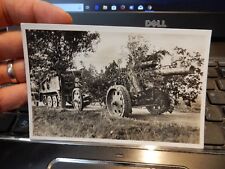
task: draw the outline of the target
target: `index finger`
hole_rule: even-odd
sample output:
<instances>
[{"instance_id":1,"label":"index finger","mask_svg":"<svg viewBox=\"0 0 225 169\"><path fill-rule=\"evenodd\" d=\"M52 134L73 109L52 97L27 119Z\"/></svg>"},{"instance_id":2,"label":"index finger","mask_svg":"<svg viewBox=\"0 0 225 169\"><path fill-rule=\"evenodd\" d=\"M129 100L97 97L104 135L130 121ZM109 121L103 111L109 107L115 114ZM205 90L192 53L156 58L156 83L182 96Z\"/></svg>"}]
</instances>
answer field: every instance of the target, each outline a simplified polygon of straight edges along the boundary
<instances>
[{"instance_id":1,"label":"index finger","mask_svg":"<svg viewBox=\"0 0 225 169\"><path fill-rule=\"evenodd\" d=\"M39 0L0 0L0 26L6 26L18 24L22 22L30 22L49 23L71 23L72 19L70 15L59 8L46 2Z\"/></svg>"}]
</instances>

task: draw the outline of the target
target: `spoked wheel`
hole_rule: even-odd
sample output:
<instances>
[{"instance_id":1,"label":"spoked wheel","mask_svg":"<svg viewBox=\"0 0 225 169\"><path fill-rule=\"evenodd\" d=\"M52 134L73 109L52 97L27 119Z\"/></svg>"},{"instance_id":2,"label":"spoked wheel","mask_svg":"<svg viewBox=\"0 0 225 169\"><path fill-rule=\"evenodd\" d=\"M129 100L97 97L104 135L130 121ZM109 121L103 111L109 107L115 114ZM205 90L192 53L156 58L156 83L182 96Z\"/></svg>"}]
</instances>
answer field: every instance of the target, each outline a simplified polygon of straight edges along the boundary
<instances>
[{"instance_id":1,"label":"spoked wheel","mask_svg":"<svg viewBox=\"0 0 225 169\"><path fill-rule=\"evenodd\" d=\"M106 97L106 102L107 108L109 113L114 116L127 117L132 113L131 99L129 93L125 87L121 85L116 85L112 86L108 89Z\"/></svg>"},{"instance_id":2,"label":"spoked wheel","mask_svg":"<svg viewBox=\"0 0 225 169\"><path fill-rule=\"evenodd\" d=\"M152 103L147 106L146 105L147 110L151 113L149 114L155 115L159 115L169 110L170 105L170 101L169 96L165 93L161 91L157 90L154 90L152 95L153 99Z\"/></svg>"},{"instance_id":3,"label":"spoked wheel","mask_svg":"<svg viewBox=\"0 0 225 169\"><path fill-rule=\"evenodd\" d=\"M52 107L53 105L53 101L51 96L47 96L47 105L48 107Z\"/></svg>"},{"instance_id":4,"label":"spoked wheel","mask_svg":"<svg viewBox=\"0 0 225 169\"><path fill-rule=\"evenodd\" d=\"M83 98L82 93L80 89L75 89L73 92L73 99L72 103L75 110L82 111L83 109Z\"/></svg>"},{"instance_id":5,"label":"spoked wheel","mask_svg":"<svg viewBox=\"0 0 225 169\"><path fill-rule=\"evenodd\" d=\"M53 95L55 96L52 96L52 104L53 106L51 107L56 108L57 108L59 104L57 95Z\"/></svg>"}]
</instances>

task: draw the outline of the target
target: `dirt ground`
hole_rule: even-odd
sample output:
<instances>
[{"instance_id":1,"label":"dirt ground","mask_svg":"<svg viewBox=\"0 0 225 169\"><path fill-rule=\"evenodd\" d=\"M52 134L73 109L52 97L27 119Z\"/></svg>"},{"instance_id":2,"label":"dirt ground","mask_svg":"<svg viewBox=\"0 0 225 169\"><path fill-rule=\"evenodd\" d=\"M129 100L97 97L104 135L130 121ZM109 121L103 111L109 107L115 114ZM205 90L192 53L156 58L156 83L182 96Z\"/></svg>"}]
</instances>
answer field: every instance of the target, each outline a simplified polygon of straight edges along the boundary
<instances>
[{"instance_id":1,"label":"dirt ground","mask_svg":"<svg viewBox=\"0 0 225 169\"><path fill-rule=\"evenodd\" d=\"M100 107L94 106L89 106L81 112L77 112L72 109L51 109L44 107L33 107L33 136L64 137L89 138L102 138L124 140L133 140L156 141L168 142L187 143L199 143L199 114L193 113L181 113L175 112L171 114L168 113L157 116L150 115L146 109L140 108L134 108L131 117L127 118L113 117L109 115L106 109Z\"/></svg>"}]
</instances>

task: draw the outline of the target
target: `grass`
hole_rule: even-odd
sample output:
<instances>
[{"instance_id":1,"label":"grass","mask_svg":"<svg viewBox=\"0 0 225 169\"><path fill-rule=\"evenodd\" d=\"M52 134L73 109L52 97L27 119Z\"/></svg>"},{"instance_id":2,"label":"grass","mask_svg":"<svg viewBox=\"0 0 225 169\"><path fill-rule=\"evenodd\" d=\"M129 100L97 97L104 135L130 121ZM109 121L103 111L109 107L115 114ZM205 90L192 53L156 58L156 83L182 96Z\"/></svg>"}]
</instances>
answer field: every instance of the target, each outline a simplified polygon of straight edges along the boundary
<instances>
[{"instance_id":1,"label":"grass","mask_svg":"<svg viewBox=\"0 0 225 169\"><path fill-rule=\"evenodd\" d=\"M67 137L90 138L102 138L124 140L133 140L156 141L168 142L187 143L199 143L199 129L195 127L189 126L183 126L169 121L167 122L160 122L160 120L155 120L155 117L148 121L133 119L135 118L123 118L113 117L108 114L107 110L103 109L100 110L90 111L77 112L73 110L59 109L59 110L44 108L46 107L33 107L33 121L34 129L33 134L36 136Z\"/></svg>"}]
</instances>

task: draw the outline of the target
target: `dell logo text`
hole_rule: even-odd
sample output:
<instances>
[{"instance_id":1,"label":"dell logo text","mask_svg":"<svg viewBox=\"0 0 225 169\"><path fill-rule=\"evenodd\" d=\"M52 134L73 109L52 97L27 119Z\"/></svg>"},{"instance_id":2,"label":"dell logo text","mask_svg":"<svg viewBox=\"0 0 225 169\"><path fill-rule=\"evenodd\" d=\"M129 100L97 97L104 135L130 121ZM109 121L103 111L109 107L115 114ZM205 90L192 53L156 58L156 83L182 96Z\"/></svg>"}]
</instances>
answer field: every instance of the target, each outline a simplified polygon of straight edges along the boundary
<instances>
[{"instance_id":1,"label":"dell logo text","mask_svg":"<svg viewBox=\"0 0 225 169\"><path fill-rule=\"evenodd\" d=\"M165 20L145 20L145 27L156 27L163 28L167 27L166 22L165 24Z\"/></svg>"}]
</instances>

